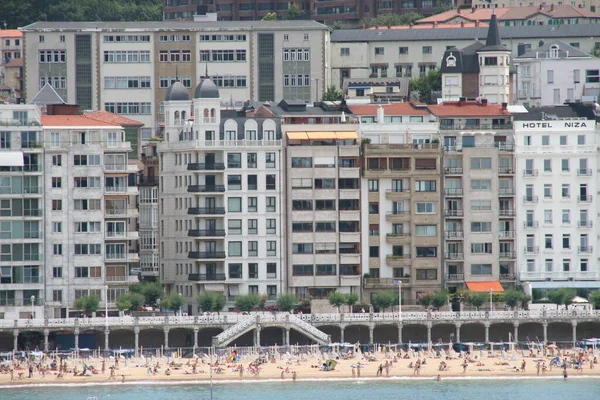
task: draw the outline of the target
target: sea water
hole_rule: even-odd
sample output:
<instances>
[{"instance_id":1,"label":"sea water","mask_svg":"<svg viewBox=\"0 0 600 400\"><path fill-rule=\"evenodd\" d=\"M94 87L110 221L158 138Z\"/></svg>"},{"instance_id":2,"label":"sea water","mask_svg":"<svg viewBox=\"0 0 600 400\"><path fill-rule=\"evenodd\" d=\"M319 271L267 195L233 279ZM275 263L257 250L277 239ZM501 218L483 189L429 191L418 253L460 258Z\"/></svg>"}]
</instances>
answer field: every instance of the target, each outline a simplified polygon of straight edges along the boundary
<instances>
[{"instance_id":1,"label":"sea water","mask_svg":"<svg viewBox=\"0 0 600 400\"><path fill-rule=\"evenodd\" d=\"M368 379L288 381L233 381L214 383L212 390L213 394L212 398L216 400L257 400L270 399L323 400L380 399L400 400L477 399L491 400L548 399L580 399L584 400L600 398L600 378L592 378L572 376L565 380L561 377L535 378L520 378L506 377L493 379L483 378L443 378L441 382L437 382L432 378ZM208 383L173 382L169 384L151 382L143 383L107 384L69 384L10 387L5 386L0 388L0 400L86 400L90 398L101 400L209 400L211 387Z\"/></svg>"}]
</instances>

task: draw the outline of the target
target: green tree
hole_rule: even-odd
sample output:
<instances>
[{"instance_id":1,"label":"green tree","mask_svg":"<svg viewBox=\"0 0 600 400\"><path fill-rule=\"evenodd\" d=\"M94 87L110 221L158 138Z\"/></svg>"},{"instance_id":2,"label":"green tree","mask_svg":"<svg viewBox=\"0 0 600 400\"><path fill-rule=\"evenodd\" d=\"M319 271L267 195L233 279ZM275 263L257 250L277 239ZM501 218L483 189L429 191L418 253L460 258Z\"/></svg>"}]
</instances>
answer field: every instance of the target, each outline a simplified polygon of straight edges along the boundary
<instances>
[{"instance_id":1,"label":"green tree","mask_svg":"<svg viewBox=\"0 0 600 400\"><path fill-rule=\"evenodd\" d=\"M145 297L142 294L134 292L130 292L122 295L117 298L116 302L117 308L121 311L133 311L144 305L145 301Z\"/></svg>"},{"instance_id":2,"label":"green tree","mask_svg":"<svg viewBox=\"0 0 600 400\"><path fill-rule=\"evenodd\" d=\"M434 70L430 70L427 75L422 75L416 78L410 80L409 87L409 91L412 95L412 93L417 92L420 100L430 103L434 101L433 97L432 92L441 90L441 73L439 69Z\"/></svg>"},{"instance_id":3,"label":"green tree","mask_svg":"<svg viewBox=\"0 0 600 400\"><path fill-rule=\"evenodd\" d=\"M376 311L380 312L392 307L397 304L397 294L393 291L387 291L385 292L375 293L372 298L373 305Z\"/></svg>"},{"instance_id":4,"label":"green tree","mask_svg":"<svg viewBox=\"0 0 600 400\"><path fill-rule=\"evenodd\" d=\"M347 304L351 313L353 312L353 306L358 302L359 298L359 296L355 293L350 293L346 295L346 299L345 304Z\"/></svg>"},{"instance_id":5,"label":"green tree","mask_svg":"<svg viewBox=\"0 0 600 400\"><path fill-rule=\"evenodd\" d=\"M342 91L338 89L335 85L329 85L322 99L325 101L336 101L341 100L343 95Z\"/></svg>"},{"instance_id":6,"label":"green tree","mask_svg":"<svg viewBox=\"0 0 600 400\"><path fill-rule=\"evenodd\" d=\"M560 288L555 290L550 291L547 293L547 297L551 303L556 304L558 309L560 305L565 305L565 308L570 304L573 298L576 294L575 290L571 288Z\"/></svg>"},{"instance_id":7,"label":"green tree","mask_svg":"<svg viewBox=\"0 0 600 400\"><path fill-rule=\"evenodd\" d=\"M288 312L293 310L297 304L298 300L295 294L291 293L283 293L278 297L277 302L277 304L280 310Z\"/></svg>"},{"instance_id":8,"label":"green tree","mask_svg":"<svg viewBox=\"0 0 600 400\"><path fill-rule=\"evenodd\" d=\"M96 296L83 296L75 300L73 304L74 308L80 311L84 311L86 315L90 315L98 310L100 302L100 298Z\"/></svg>"},{"instance_id":9,"label":"green tree","mask_svg":"<svg viewBox=\"0 0 600 400\"><path fill-rule=\"evenodd\" d=\"M304 11L293 2L290 2L288 10L285 16L285 19L292 20L300 19L305 15Z\"/></svg>"},{"instance_id":10,"label":"green tree","mask_svg":"<svg viewBox=\"0 0 600 400\"><path fill-rule=\"evenodd\" d=\"M128 294L126 294L119 296L116 300L116 305L119 311L126 311L131 310L132 306L132 304L130 300L129 299Z\"/></svg>"},{"instance_id":11,"label":"green tree","mask_svg":"<svg viewBox=\"0 0 600 400\"><path fill-rule=\"evenodd\" d=\"M467 292L464 298L465 302L466 302L477 309L475 310L479 310L479 306L480 308L487 300L488 302L488 297L486 293L482 292Z\"/></svg>"},{"instance_id":12,"label":"green tree","mask_svg":"<svg viewBox=\"0 0 600 400\"><path fill-rule=\"evenodd\" d=\"M512 310L516 307L521 304L521 300L525 295L523 292L516 289L511 289L504 292L504 303L510 307Z\"/></svg>"},{"instance_id":13,"label":"green tree","mask_svg":"<svg viewBox=\"0 0 600 400\"><path fill-rule=\"evenodd\" d=\"M276 21L278 18L278 16L276 12L269 12L271 13L267 13L262 19L262 21Z\"/></svg>"},{"instance_id":14,"label":"green tree","mask_svg":"<svg viewBox=\"0 0 600 400\"><path fill-rule=\"evenodd\" d=\"M589 300L593 305L596 308L600 308L600 290L598 291L596 291L590 294L589 299Z\"/></svg>"},{"instance_id":15,"label":"green tree","mask_svg":"<svg viewBox=\"0 0 600 400\"><path fill-rule=\"evenodd\" d=\"M164 292L162 288L158 282L140 282L130 285L129 288L130 292L142 294L144 296L146 305L155 305L157 300L162 296L163 296Z\"/></svg>"},{"instance_id":16,"label":"green tree","mask_svg":"<svg viewBox=\"0 0 600 400\"><path fill-rule=\"evenodd\" d=\"M424 307L428 307L432 304L434 293L430 292L428 292L421 295L418 300L418 304Z\"/></svg>"},{"instance_id":17,"label":"green tree","mask_svg":"<svg viewBox=\"0 0 600 400\"><path fill-rule=\"evenodd\" d=\"M445 306L448 302L448 292L444 290L440 290L440 291L435 292L433 296L431 301L431 305L435 308L439 310L441 307Z\"/></svg>"},{"instance_id":18,"label":"green tree","mask_svg":"<svg viewBox=\"0 0 600 400\"><path fill-rule=\"evenodd\" d=\"M441 2L437 2L437 4L435 8L434 7L433 15L440 14L447 11L452 10L452 4L447 2L443 2L439 1Z\"/></svg>"},{"instance_id":19,"label":"green tree","mask_svg":"<svg viewBox=\"0 0 600 400\"><path fill-rule=\"evenodd\" d=\"M185 301L182 295L173 292L173 293L168 294L165 298L160 301L160 306L165 309L174 311L175 313L180 312L181 308Z\"/></svg>"},{"instance_id":20,"label":"green tree","mask_svg":"<svg viewBox=\"0 0 600 400\"><path fill-rule=\"evenodd\" d=\"M329 303L337 308L337 311L339 314L340 310L340 306L346 303L346 295L336 290L334 291L329 292L328 297Z\"/></svg>"},{"instance_id":21,"label":"green tree","mask_svg":"<svg viewBox=\"0 0 600 400\"><path fill-rule=\"evenodd\" d=\"M412 12L411 13L395 14L382 14L375 17L369 17L363 18L360 22L360 24L365 26L365 28L380 27L387 27L409 25L413 23L418 20L423 18L422 14Z\"/></svg>"},{"instance_id":22,"label":"green tree","mask_svg":"<svg viewBox=\"0 0 600 400\"><path fill-rule=\"evenodd\" d=\"M248 294L246 295L237 295L235 302L235 307L241 311L248 312L257 309L262 309L261 304L265 305L262 296L255 294Z\"/></svg>"},{"instance_id":23,"label":"green tree","mask_svg":"<svg viewBox=\"0 0 600 400\"><path fill-rule=\"evenodd\" d=\"M215 292L204 292L196 298L198 305L203 312L218 312L222 310L226 303L226 299L224 294Z\"/></svg>"}]
</instances>

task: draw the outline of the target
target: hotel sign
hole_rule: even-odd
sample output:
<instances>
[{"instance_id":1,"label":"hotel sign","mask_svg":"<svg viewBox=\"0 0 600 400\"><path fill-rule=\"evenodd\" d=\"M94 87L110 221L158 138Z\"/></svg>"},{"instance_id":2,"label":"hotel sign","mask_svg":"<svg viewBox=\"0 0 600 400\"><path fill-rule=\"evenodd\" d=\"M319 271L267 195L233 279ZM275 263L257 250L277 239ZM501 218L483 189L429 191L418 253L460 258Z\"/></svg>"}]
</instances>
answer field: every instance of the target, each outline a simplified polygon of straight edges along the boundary
<instances>
[{"instance_id":1,"label":"hotel sign","mask_svg":"<svg viewBox=\"0 0 600 400\"><path fill-rule=\"evenodd\" d=\"M560 131L569 130L579 130L583 129L586 130L595 128L595 122L592 120L554 120L550 121L523 121L515 123L518 130L562 130Z\"/></svg>"}]
</instances>

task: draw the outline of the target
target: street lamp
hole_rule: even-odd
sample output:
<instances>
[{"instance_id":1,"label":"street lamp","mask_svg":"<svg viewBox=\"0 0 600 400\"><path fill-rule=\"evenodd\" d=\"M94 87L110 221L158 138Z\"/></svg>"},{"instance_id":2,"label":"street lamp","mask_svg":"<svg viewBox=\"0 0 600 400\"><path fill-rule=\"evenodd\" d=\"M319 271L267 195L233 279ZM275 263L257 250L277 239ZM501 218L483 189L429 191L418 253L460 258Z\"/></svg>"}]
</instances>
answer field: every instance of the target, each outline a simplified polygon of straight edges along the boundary
<instances>
[{"instance_id":1,"label":"street lamp","mask_svg":"<svg viewBox=\"0 0 600 400\"><path fill-rule=\"evenodd\" d=\"M179 316L182 316L182 305L180 305L180 307L179 312L180 312ZM182 297L183 297L182 293L179 293L179 296Z\"/></svg>"},{"instance_id":2,"label":"street lamp","mask_svg":"<svg viewBox=\"0 0 600 400\"><path fill-rule=\"evenodd\" d=\"M494 289L490 288L490 311L493 311L493 297L492 299L493 290Z\"/></svg>"},{"instance_id":3,"label":"street lamp","mask_svg":"<svg viewBox=\"0 0 600 400\"><path fill-rule=\"evenodd\" d=\"M36 297L33 294L30 299L31 301L31 315L33 319L34 317L35 312L34 310L34 306Z\"/></svg>"},{"instance_id":4,"label":"street lamp","mask_svg":"<svg viewBox=\"0 0 600 400\"><path fill-rule=\"evenodd\" d=\"M105 288L105 327L108 328L108 289L109 289L108 285L105 285L104 290Z\"/></svg>"}]
</instances>

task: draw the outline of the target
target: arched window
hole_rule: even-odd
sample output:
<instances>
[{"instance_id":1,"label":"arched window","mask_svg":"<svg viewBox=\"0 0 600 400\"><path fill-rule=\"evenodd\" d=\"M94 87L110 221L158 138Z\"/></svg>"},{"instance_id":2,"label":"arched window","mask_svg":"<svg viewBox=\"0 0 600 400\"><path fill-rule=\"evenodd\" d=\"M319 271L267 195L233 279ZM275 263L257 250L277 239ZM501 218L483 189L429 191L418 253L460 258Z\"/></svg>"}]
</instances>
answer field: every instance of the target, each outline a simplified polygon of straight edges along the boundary
<instances>
[{"instance_id":1,"label":"arched window","mask_svg":"<svg viewBox=\"0 0 600 400\"><path fill-rule=\"evenodd\" d=\"M205 108L207 109L204 109L204 117L207 118L209 117L209 109Z\"/></svg>"},{"instance_id":2,"label":"arched window","mask_svg":"<svg viewBox=\"0 0 600 400\"><path fill-rule=\"evenodd\" d=\"M187 119L186 116L186 112L184 111L182 111L181 114L181 119L184 123Z\"/></svg>"},{"instance_id":3,"label":"arched window","mask_svg":"<svg viewBox=\"0 0 600 400\"><path fill-rule=\"evenodd\" d=\"M559 51L559 46L557 45L552 45L550 49L550 58L556 59L557 57L558 59Z\"/></svg>"},{"instance_id":4,"label":"arched window","mask_svg":"<svg viewBox=\"0 0 600 400\"><path fill-rule=\"evenodd\" d=\"M180 116L179 111L175 111L174 114L174 125L179 125L180 123Z\"/></svg>"},{"instance_id":5,"label":"arched window","mask_svg":"<svg viewBox=\"0 0 600 400\"><path fill-rule=\"evenodd\" d=\"M216 116L216 110L217 109L213 108L211 110L211 118L215 118Z\"/></svg>"}]
</instances>

